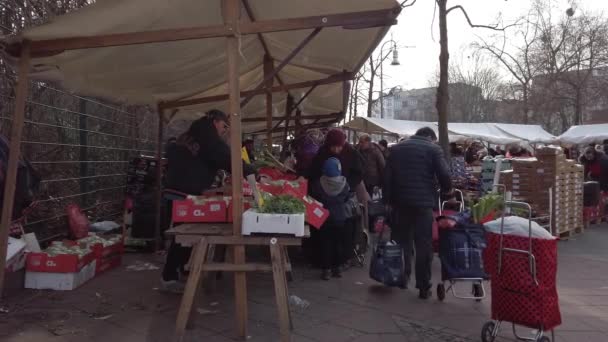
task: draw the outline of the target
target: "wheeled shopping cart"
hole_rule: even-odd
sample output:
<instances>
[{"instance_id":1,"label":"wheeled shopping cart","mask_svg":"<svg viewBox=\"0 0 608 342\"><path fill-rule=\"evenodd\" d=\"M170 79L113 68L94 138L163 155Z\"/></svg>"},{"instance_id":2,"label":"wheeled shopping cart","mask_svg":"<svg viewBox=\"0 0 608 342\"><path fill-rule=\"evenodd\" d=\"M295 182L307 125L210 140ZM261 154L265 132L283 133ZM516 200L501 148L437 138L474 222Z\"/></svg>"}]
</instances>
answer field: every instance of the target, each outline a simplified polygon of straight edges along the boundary
<instances>
[{"instance_id":1,"label":"wheeled shopping cart","mask_svg":"<svg viewBox=\"0 0 608 342\"><path fill-rule=\"evenodd\" d=\"M553 337L553 329L561 324L561 317L556 286L557 258L557 239L541 239L532 237L532 209L529 204L521 202L507 201L505 207L525 209L528 215L529 225L529 236L504 235L504 212L502 218L500 234L488 233L487 238L488 245L484 254L486 269L490 274L491 280L491 311L493 320L484 324L481 333L481 341L486 342L492 342L497 338L502 322L511 322L514 336L520 341L549 342L553 340L544 333L550 330ZM522 326L534 329L533 337L523 337L517 334L516 324Z\"/></svg>"},{"instance_id":2,"label":"wheeled shopping cart","mask_svg":"<svg viewBox=\"0 0 608 342\"><path fill-rule=\"evenodd\" d=\"M436 221L433 228L434 248L439 254L442 266L442 282L437 285L437 297L441 302L445 299L446 293L451 292L454 297L462 299L473 299L479 301L485 297L485 289L483 283L487 277L483 269L482 251L485 246L483 227L475 225L461 223L450 229L440 229ZM457 197L459 196L458 211L445 209L448 202L439 200L439 211L436 217L456 215L464 212L464 200L463 193L459 190L455 190ZM458 283L472 283L471 292L466 294L456 290Z\"/></svg>"}]
</instances>

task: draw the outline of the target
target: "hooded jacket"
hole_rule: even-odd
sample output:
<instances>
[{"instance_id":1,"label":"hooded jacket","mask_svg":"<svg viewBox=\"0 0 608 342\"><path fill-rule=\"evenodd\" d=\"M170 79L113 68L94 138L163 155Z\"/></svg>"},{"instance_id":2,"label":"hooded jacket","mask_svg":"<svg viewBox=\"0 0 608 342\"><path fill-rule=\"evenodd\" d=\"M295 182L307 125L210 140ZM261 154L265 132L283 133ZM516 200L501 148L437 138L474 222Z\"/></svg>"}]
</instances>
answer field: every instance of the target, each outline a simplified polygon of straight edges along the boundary
<instances>
[{"instance_id":1,"label":"hooded jacket","mask_svg":"<svg viewBox=\"0 0 608 342\"><path fill-rule=\"evenodd\" d=\"M329 211L330 215L328 221L337 224L343 224L348 219L347 214L347 202L350 196L351 196L349 187L345 177L343 176L333 177L321 176L318 180L313 183L311 189L311 193L312 197L321 202L325 208Z\"/></svg>"}]
</instances>

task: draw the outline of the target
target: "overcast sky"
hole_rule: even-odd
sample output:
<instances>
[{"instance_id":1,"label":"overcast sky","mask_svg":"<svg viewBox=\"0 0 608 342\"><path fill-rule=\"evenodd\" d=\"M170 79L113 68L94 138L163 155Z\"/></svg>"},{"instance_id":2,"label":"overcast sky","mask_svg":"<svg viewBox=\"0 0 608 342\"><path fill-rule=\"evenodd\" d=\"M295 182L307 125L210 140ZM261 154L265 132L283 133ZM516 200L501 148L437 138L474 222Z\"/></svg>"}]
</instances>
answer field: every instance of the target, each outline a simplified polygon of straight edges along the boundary
<instances>
[{"instance_id":1,"label":"overcast sky","mask_svg":"<svg viewBox=\"0 0 608 342\"><path fill-rule=\"evenodd\" d=\"M426 87L438 68L439 45L438 20L432 25L435 0L418 0L415 5L404 9L398 19L399 23L391 29L385 40L390 39L391 35L400 46L399 50L401 66L391 66L388 60L384 66L384 89L400 85L406 89ZM466 8L471 20L476 24L494 24L500 16L507 25L529 11L531 0L450 0L447 6L460 5ZM454 59L466 58L467 53L460 53L480 36L489 37L497 33L491 30L480 28L473 29L469 27L464 16L459 11L452 11L448 17L448 22L450 57ZM577 8L595 11L601 11L608 16L608 0L577 0ZM571 0L556 0L557 10L563 13L570 7ZM407 48L403 46L415 46L415 48Z\"/></svg>"}]
</instances>

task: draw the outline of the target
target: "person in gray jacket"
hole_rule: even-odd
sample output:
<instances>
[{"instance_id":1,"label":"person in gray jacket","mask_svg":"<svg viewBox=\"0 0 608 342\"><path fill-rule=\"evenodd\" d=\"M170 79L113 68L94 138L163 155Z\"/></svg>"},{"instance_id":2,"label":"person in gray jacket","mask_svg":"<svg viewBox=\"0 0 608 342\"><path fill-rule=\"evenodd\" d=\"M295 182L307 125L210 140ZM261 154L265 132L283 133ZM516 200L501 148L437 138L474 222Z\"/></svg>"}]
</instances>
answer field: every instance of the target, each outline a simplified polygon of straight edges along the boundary
<instances>
[{"instance_id":1,"label":"person in gray jacket","mask_svg":"<svg viewBox=\"0 0 608 342\"><path fill-rule=\"evenodd\" d=\"M431 294L431 268L433 256L432 241L433 207L436 207L438 184L444 193L451 193L451 186L450 173L443 153L440 147L434 143L437 139L435 132L430 128L426 127L419 130L414 136L391 147L385 169L383 193L383 201L390 209L392 213L391 220L392 238L403 247L405 263L405 284L408 283L411 272L412 247L415 248L416 261L415 265L416 285L421 299L428 299Z\"/></svg>"}]
</instances>

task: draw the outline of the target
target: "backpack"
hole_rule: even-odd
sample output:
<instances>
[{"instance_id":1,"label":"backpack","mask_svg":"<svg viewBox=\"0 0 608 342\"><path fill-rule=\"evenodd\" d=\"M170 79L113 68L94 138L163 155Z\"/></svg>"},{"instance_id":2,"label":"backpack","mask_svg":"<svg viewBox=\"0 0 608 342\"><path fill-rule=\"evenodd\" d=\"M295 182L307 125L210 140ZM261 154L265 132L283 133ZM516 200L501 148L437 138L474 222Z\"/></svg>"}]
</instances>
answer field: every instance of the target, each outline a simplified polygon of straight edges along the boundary
<instances>
[{"instance_id":1,"label":"backpack","mask_svg":"<svg viewBox=\"0 0 608 342\"><path fill-rule=\"evenodd\" d=\"M29 162L22 157L18 162L18 166L12 219L16 219L20 217L23 210L31 204L35 195L38 191L40 183L40 177ZM3 204L4 189L9 157L9 146L8 142L4 136L0 135L0 205Z\"/></svg>"}]
</instances>

